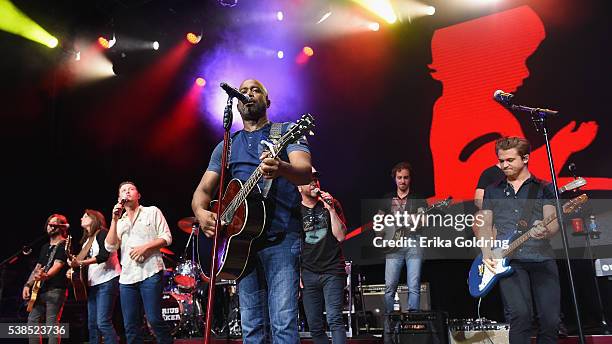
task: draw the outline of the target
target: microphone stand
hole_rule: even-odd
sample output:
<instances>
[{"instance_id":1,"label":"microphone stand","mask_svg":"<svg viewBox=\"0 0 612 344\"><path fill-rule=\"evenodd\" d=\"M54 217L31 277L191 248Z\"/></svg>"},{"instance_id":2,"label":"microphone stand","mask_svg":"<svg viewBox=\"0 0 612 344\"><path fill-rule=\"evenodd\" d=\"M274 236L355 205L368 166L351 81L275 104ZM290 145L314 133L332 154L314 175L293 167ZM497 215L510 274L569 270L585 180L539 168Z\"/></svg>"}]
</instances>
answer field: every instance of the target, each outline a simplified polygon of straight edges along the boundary
<instances>
[{"instance_id":1,"label":"microphone stand","mask_svg":"<svg viewBox=\"0 0 612 344\"><path fill-rule=\"evenodd\" d=\"M555 201L557 216L557 220L559 224L566 261L572 299L574 306L574 312L576 316L577 325L580 344L585 344L585 339L583 331L579 308L569 253L568 239L564 224L562 207L560 201L557 179L555 172L549 137L548 129L546 123L547 115L556 115L558 111L546 109L530 107L505 103L506 106L512 110L531 113L531 118L537 131L542 133L545 140L545 144L548 158L549 166L555 197Z\"/></svg>"},{"instance_id":2,"label":"microphone stand","mask_svg":"<svg viewBox=\"0 0 612 344\"><path fill-rule=\"evenodd\" d=\"M23 248L12 255L1 262L0 263L0 268L4 268L6 265L13 264L22 256L24 256L28 255L32 253L32 247L36 246L37 245L44 240L49 238L50 237L46 234L40 236L32 242L30 244L23 246Z\"/></svg>"},{"instance_id":3,"label":"microphone stand","mask_svg":"<svg viewBox=\"0 0 612 344\"><path fill-rule=\"evenodd\" d=\"M599 283L596 271L595 260L592 249L591 240L591 235L594 235L589 230L588 225L585 234L585 239L588 253L593 271L593 279L596 292L598 300L598 304L600 313L600 325L605 335L611 334L606 320L606 319ZM572 162L570 165L570 171L574 179L577 179L577 176L575 172L575 166Z\"/></svg>"},{"instance_id":4,"label":"microphone stand","mask_svg":"<svg viewBox=\"0 0 612 344\"><path fill-rule=\"evenodd\" d=\"M215 290L217 269L217 253L219 241L219 235L221 223L221 217L222 211L221 202L225 186L224 184L226 171L228 163L228 155L230 147L230 131L233 120L233 115L232 111L233 103L233 97L229 95L224 112L223 125L224 131L223 146L221 162L221 171L218 194L217 220L215 225L213 245L211 254L209 283L204 340L205 344L211 343L211 334L214 302L213 302Z\"/></svg>"}]
</instances>

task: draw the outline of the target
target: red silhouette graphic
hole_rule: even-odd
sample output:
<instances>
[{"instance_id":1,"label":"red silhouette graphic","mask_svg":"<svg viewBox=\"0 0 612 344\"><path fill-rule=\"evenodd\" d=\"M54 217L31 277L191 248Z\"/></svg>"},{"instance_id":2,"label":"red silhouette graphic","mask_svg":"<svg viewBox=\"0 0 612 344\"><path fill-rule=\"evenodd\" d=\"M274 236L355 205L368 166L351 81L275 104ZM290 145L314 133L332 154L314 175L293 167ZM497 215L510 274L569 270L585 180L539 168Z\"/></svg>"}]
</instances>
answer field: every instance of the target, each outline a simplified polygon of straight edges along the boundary
<instances>
[{"instance_id":1,"label":"red silhouette graphic","mask_svg":"<svg viewBox=\"0 0 612 344\"><path fill-rule=\"evenodd\" d=\"M494 151L495 137L511 135L525 137L519 122L513 114L491 98L495 90L500 89L513 93L529 75L525 60L537 49L545 36L544 25L537 15L528 5L517 8L462 23L438 30L434 34L432 41L432 76L443 83L443 94L434 104L430 141L434 164L435 198L443 198L450 194L457 199L472 199L477 179L482 171L496 162ZM598 126L596 122L583 123L577 127L575 122L571 122L553 135L551 141L557 176L571 154L587 148L597 135ZM540 178L550 179L545 146L532 150L529 162L530 170ZM586 178L588 183L587 189L612 189L612 178ZM569 178L559 178L559 185L569 182ZM473 146L480 142L481 146Z\"/></svg>"}]
</instances>

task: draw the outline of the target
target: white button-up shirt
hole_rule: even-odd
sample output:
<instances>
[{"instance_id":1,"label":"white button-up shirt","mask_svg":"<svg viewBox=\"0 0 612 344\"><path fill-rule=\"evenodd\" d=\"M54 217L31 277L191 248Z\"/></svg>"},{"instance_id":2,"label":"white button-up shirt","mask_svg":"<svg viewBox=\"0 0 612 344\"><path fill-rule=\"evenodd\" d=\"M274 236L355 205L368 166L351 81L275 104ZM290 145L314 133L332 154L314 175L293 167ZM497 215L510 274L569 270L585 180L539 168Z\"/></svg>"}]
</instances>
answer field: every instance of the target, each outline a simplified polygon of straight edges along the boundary
<instances>
[{"instance_id":1,"label":"white button-up shirt","mask_svg":"<svg viewBox=\"0 0 612 344\"><path fill-rule=\"evenodd\" d=\"M117 222L117 235L121 243L110 247L106 241L105 248L110 252L116 251L120 245L121 251L121 262L122 270L120 276L119 283L124 284L133 284L144 280L165 268L161 253L158 250L148 257L141 263L131 259L129 254L132 249L160 238L166 240L166 245L170 245L172 241L170 229L160 209L154 206L146 207L140 205L136 212L133 223L131 223L126 212Z\"/></svg>"},{"instance_id":2,"label":"white button-up shirt","mask_svg":"<svg viewBox=\"0 0 612 344\"><path fill-rule=\"evenodd\" d=\"M88 266L88 278L89 286L95 286L107 282L116 277L120 276L121 270L116 252L111 252L106 262L92 264ZM90 257L95 257L99 254L100 248L97 238L94 236L92 245L89 254ZM87 245L87 240L83 245L83 247Z\"/></svg>"}]
</instances>

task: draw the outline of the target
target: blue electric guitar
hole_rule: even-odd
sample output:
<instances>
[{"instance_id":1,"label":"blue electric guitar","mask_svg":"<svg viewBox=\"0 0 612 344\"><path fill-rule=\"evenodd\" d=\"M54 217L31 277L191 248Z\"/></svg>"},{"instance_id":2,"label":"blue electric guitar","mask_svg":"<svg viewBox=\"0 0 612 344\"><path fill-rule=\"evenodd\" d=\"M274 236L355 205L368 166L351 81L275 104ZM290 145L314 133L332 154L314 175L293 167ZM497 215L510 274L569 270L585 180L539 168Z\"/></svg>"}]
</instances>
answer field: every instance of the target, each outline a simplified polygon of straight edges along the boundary
<instances>
[{"instance_id":1,"label":"blue electric guitar","mask_svg":"<svg viewBox=\"0 0 612 344\"><path fill-rule=\"evenodd\" d=\"M468 282L470 294L476 298L484 297L495 285L497 281L513 273L513 269L510 265L510 255L525 242L531 238L530 234L533 229L533 227L521 235L516 235L506 249L496 248L492 250L492 257L496 262L495 271L492 271L484 265L482 253L473 262L470 268ZM588 200L587 196L584 194L572 199L563 205L563 213L566 214L572 213ZM557 218L556 213L543 220L543 225L547 226Z\"/></svg>"}]
</instances>

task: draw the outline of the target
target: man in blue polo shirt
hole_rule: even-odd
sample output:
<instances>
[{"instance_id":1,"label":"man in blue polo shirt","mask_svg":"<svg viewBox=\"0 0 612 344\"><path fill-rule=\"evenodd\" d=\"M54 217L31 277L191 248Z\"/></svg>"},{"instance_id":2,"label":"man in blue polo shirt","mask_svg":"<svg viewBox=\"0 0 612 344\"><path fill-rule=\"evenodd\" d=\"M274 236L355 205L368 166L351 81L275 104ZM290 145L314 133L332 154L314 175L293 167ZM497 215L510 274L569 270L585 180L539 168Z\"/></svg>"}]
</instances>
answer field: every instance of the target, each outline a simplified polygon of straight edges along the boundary
<instances>
[{"instance_id":1,"label":"man in blue polo shirt","mask_svg":"<svg viewBox=\"0 0 612 344\"><path fill-rule=\"evenodd\" d=\"M537 343L557 343L560 306L560 292L558 270L549 240L560 229L556 220L545 226L542 220L555 214L554 195L551 185L536 178L528 171L530 144L526 139L517 137L504 137L497 140L495 148L500 166L506 177L486 187L482 206L485 223L477 232L477 236L503 240L512 238L516 235L528 231L531 237L510 258L514 273L500 280L499 284L510 325L510 344L531 344L531 331L534 315L533 304L537 312L539 325ZM482 248L485 265L492 270L498 262L491 257L489 248Z\"/></svg>"},{"instance_id":2,"label":"man in blue polo shirt","mask_svg":"<svg viewBox=\"0 0 612 344\"><path fill-rule=\"evenodd\" d=\"M247 270L240 280L238 285L241 310L241 321L244 343L260 343L269 342L271 336L274 343L299 343L297 323L299 275L299 265L301 230L300 195L296 186L309 184L311 175L311 165L310 152L306 141L302 140L290 145L281 154L279 159L267 158L260 141L269 139L271 124L266 114L270 103L266 88L257 80L249 79L242 82L239 91L249 96L250 101L246 103L238 102L238 109L242 118L244 129L232 135L232 142L228 170L230 177L245 181L259 167L264 177L260 182L260 188L264 186L264 180L273 180L267 195L266 207L268 215L265 232L257 243L258 251L252 252ZM209 165L193 195L192 208L205 235L209 237L213 236L216 214L208 210L210 203L219 184L221 171L222 142L217 145L212 154ZM283 123L282 133L286 132L290 123Z\"/></svg>"}]
</instances>

